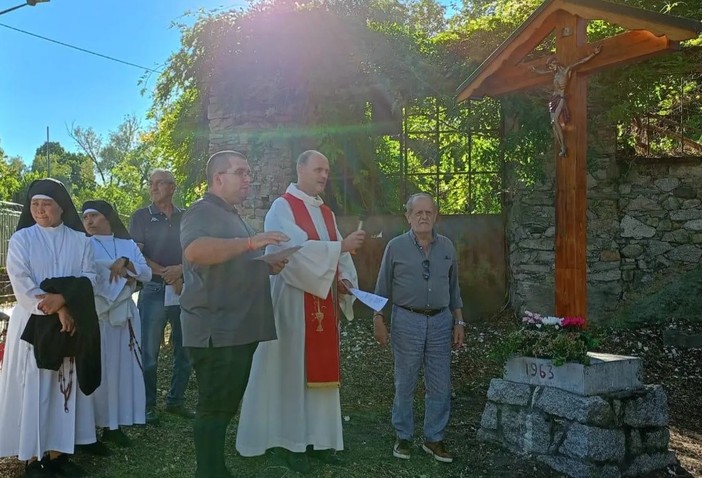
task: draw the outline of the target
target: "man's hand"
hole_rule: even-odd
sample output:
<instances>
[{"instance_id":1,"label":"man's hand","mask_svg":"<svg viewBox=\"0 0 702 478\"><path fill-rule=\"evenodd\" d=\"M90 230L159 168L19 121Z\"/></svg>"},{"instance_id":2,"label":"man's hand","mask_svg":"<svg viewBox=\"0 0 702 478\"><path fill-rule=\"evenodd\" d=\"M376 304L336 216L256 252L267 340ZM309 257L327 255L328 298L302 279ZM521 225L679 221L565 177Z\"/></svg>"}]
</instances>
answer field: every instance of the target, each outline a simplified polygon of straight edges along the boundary
<instances>
[{"instance_id":1,"label":"man's hand","mask_svg":"<svg viewBox=\"0 0 702 478\"><path fill-rule=\"evenodd\" d=\"M350 289L354 286L353 285L349 280L345 279L340 279L342 280L337 281L337 290L338 294L340 294L345 295L350 293Z\"/></svg>"},{"instance_id":2,"label":"man's hand","mask_svg":"<svg viewBox=\"0 0 702 478\"><path fill-rule=\"evenodd\" d=\"M126 266L127 262L125 258L120 257L116 259L114 263L110 267L110 275L109 282L111 283L115 281L121 277L125 277L127 275L127 271Z\"/></svg>"},{"instance_id":3,"label":"man's hand","mask_svg":"<svg viewBox=\"0 0 702 478\"><path fill-rule=\"evenodd\" d=\"M47 315L55 314L60 309L65 306L65 301L64 297L60 294L47 293L35 296L39 299L41 299L37 307L40 311Z\"/></svg>"},{"instance_id":4,"label":"man's hand","mask_svg":"<svg viewBox=\"0 0 702 478\"><path fill-rule=\"evenodd\" d=\"M173 282L172 286L174 287L174 290L177 295L181 295L183 288L183 282L182 278L179 278L179 279L174 282Z\"/></svg>"},{"instance_id":5,"label":"man's hand","mask_svg":"<svg viewBox=\"0 0 702 478\"><path fill-rule=\"evenodd\" d=\"M71 315L66 307L61 307L57 312L62 327L60 332L64 332L69 333L72 337L75 333L76 329L75 322Z\"/></svg>"},{"instance_id":6,"label":"man's hand","mask_svg":"<svg viewBox=\"0 0 702 478\"><path fill-rule=\"evenodd\" d=\"M269 268L269 271L271 275L276 275L280 273L288 262L287 258L277 262L271 263L268 264Z\"/></svg>"},{"instance_id":7,"label":"man's hand","mask_svg":"<svg viewBox=\"0 0 702 478\"><path fill-rule=\"evenodd\" d=\"M454 324L453 331L453 349L457 350L461 348L464 342L465 334L464 326Z\"/></svg>"},{"instance_id":8,"label":"man's hand","mask_svg":"<svg viewBox=\"0 0 702 478\"><path fill-rule=\"evenodd\" d=\"M384 319L382 315L376 314L373 318L374 337L380 346L383 347L387 346L389 342L389 336L387 328L384 322Z\"/></svg>"},{"instance_id":9,"label":"man's hand","mask_svg":"<svg viewBox=\"0 0 702 478\"><path fill-rule=\"evenodd\" d=\"M250 241L252 249L261 249L269 245L277 245L283 242L289 241L289 237L282 232L272 231L261 233L255 235L250 238Z\"/></svg>"},{"instance_id":10,"label":"man's hand","mask_svg":"<svg viewBox=\"0 0 702 478\"><path fill-rule=\"evenodd\" d=\"M343 239L341 246L341 252L353 252L362 247L364 240L365 240L366 232L362 230L358 230L353 232Z\"/></svg>"},{"instance_id":11,"label":"man's hand","mask_svg":"<svg viewBox=\"0 0 702 478\"><path fill-rule=\"evenodd\" d=\"M167 266L162 269L161 270L160 274L166 284L174 285L176 281L182 278L182 265L176 265L172 266Z\"/></svg>"}]
</instances>

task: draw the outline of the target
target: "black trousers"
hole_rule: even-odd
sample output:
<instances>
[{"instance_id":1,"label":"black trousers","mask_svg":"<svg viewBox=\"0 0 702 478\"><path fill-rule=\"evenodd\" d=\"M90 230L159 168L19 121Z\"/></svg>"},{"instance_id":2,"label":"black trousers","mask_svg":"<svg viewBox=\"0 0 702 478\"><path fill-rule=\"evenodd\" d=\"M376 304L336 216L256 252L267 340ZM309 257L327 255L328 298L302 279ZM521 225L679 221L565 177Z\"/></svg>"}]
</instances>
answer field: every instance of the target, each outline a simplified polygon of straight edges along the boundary
<instances>
[{"instance_id":1,"label":"black trousers","mask_svg":"<svg viewBox=\"0 0 702 478\"><path fill-rule=\"evenodd\" d=\"M198 400L194 425L194 440L197 464L196 476L202 478L231 477L225 466L224 451L226 429L238 409L249 379L253 356L258 343L237 346L200 348L189 347L188 350L198 385Z\"/></svg>"}]
</instances>

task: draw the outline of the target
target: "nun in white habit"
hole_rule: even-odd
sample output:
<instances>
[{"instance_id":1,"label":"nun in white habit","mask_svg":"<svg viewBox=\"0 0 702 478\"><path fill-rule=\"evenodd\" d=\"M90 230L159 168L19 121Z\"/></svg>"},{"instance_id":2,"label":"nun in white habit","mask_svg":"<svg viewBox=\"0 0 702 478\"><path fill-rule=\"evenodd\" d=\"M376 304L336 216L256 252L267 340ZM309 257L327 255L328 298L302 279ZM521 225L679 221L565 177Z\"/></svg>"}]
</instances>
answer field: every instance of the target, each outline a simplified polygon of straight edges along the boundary
<instances>
[{"instance_id":1,"label":"nun in white habit","mask_svg":"<svg viewBox=\"0 0 702 478\"><path fill-rule=\"evenodd\" d=\"M33 346L20 338L31 316L41 320L43 316L58 315L62 333L74 334L76 323L66 307L64 295L45 293L39 286L45 279L68 277L87 278L94 286L95 268L92 246L84 231L80 218L63 184L53 179L35 180L30 186L16 231L10 238L7 257L7 271L17 302L9 322L3 367L0 373L0 457L15 456L27 462L24 476L87 476L81 468L68 459L67 454L73 454L75 444L89 444L96 441L94 413L92 398L84 395L79 386L73 357L65 357L57 371L38 368Z\"/></svg>"},{"instance_id":2,"label":"nun in white habit","mask_svg":"<svg viewBox=\"0 0 702 478\"><path fill-rule=\"evenodd\" d=\"M103 441L112 442L119 446L128 446L132 443L119 427L145 423L145 392L141 360L141 323L138 310L132 298L137 281L144 282L151 280L152 273L144 257L112 206L105 201L98 200L85 202L82 208L84 228L91 237L97 269L97 284L95 288L95 301L100 327L102 362L102 381L94 396L96 426L103 428Z\"/></svg>"}]
</instances>

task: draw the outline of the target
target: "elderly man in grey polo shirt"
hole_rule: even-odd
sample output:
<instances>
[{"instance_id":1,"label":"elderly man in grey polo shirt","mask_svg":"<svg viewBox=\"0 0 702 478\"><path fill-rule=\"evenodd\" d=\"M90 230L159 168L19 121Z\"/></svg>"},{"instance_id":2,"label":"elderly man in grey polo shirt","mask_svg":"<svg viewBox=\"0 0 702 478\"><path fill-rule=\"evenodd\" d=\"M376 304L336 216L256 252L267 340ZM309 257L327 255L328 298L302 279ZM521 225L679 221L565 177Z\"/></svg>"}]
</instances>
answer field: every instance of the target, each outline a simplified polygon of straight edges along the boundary
<instances>
[{"instance_id":1,"label":"elderly man in grey polo shirt","mask_svg":"<svg viewBox=\"0 0 702 478\"><path fill-rule=\"evenodd\" d=\"M406 205L406 217L411 229L407 232L391 240L385 249L374 293L389 298L392 305L391 326L395 392L392 413L392 424L397 432L392 454L399 459L410 459L412 438L414 431L413 400L420 369L423 362L426 389L423 450L439 461L449 463L453 461L453 456L445 449L444 436L450 413L450 364L451 348L461 348L464 338L464 323L461 310L462 305L457 272L457 253L452 243L447 237L437 234L434 230L438 207L433 197L422 192L410 197ZM374 313L374 336L381 346L387 345L389 338L382 311Z\"/></svg>"},{"instance_id":2,"label":"elderly man in grey polo shirt","mask_svg":"<svg viewBox=\"0 0 702 478\"><path fill-rule=\"evenodd\" d=\"M287 241L288 237L279 232L254 233L235 209L246 198L251 182L251 170L245 157L240 152L222 151L211 156L207 164L208 192L184 213L181 223L181 242L183 250L184 287L180 302L183 343L189 353L198 384L198 399L194 427L194 437L197 465L196 476L202 478L221 478L231 476L225 465L224 448L226 428L237 410L248 381L253 355L259 342L276 339L274 316L271 300L269 274L278 274L288 260L282 260L271 264L255 259L262 255L262 247Z\"/></svg>"}]
</instances>

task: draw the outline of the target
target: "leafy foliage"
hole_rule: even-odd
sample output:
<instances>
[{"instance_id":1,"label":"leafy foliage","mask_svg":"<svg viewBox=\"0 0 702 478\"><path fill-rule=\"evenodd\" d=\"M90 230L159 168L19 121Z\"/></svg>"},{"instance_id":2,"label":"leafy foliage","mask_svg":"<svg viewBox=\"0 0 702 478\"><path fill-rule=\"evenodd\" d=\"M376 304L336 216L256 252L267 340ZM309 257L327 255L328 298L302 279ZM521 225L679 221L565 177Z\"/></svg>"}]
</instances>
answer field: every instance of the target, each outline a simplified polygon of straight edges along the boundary
<instances>
[{"instance_id":1,"label":"leafy foliage","mask_svg":"<svg viewBox=\"0 0 702 478\"><path fill-rule=\"evenodd\" d=\"M587 353L590 347L595 346L592 339L586 332L571 332L552 330L530 330L524 329L508 334L506 338L493 349L493 356L502 361L514 356L522 356L549 359L557 366L569 362L581 363L587 365L591 362Z\"/></svg>"}]
</instances>

